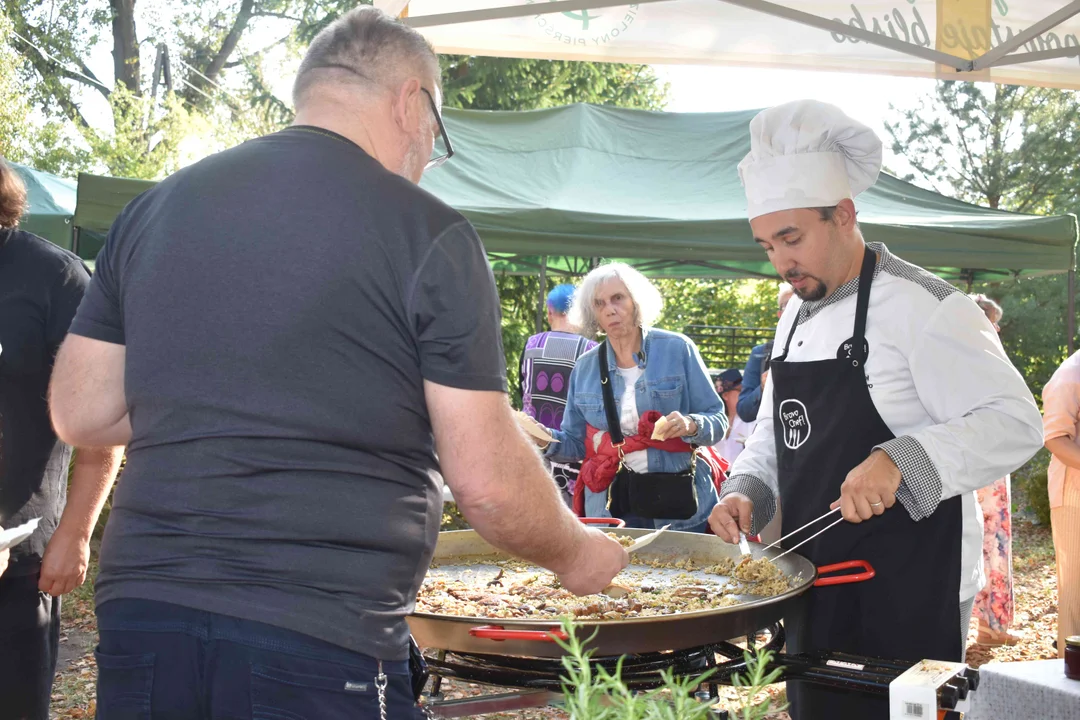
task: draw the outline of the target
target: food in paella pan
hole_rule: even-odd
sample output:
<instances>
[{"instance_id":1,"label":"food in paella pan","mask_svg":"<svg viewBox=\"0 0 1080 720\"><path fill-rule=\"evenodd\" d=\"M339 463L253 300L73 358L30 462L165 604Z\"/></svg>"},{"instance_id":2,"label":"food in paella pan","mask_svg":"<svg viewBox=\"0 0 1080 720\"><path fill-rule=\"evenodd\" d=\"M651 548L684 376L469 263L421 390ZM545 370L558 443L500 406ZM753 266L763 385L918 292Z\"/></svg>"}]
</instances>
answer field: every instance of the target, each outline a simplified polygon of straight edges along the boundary
<instances>
[{"instance_id":1,"label":"food in paella pan","mask_svg":"<svg viewBox=\"0 0 1080 720\"><path fill-rule=\"evenodd\" d=\"M731 573L732 577L745 583L748 588L752 588L751 593L767 596L772 596L782 593L790 587L790 583L778 566L766 557L741 561Z\"/></svg>"},{"instance_id":2,"label":"food in paella pan","mask_svg":"<svg viewBox=\"0 0 1080 720\"><path fill-rule=\"evenodd\" d=\"M636 540L632 537L624 535L619 535L613 532L607 532L606 534L613 539L617 541L624 547L629 547L633 545Z\"/></svg>"},{"instance_id":3,"label":"food in paella pan","mask_svg":"<svg viewBox=\"0 0 1080 720\"><path fill-rule=\"evenodd\" d=\"M431 572L418 593L416 611L465 617L531 619L548 619L568 616L585 620L619 620L638 617L648 617L734 606L747 600L745 596L770 597L786 592L792 583L772 562L764 561L775 570L766 570L759 564L745 572L742 578L734 577L735 563L723 563L702 570L706 577L688 574L696 569L691 559L665 562L653 559L646 564L651 568L682 571L660 583L641 567L624 570L602 594L579 597L562 588L553 574L515 561L485 561L489 575L472 575L469 569L455 578ZM500 568L493 577L489 574L492 567Z\"/></svg>"},{"instance_id":4,"label":"food in paella pan","mask_svg":"<svg viewBox=\"0 0 1080 720\"><path fill-rule=\"evenodd\" d=\"M731 574L737 579L746 582L760 582L774 579L781 576L782 572L772 561L764 557L746 560L739 563L734 569Z\"/></svg>"}]
</instances>

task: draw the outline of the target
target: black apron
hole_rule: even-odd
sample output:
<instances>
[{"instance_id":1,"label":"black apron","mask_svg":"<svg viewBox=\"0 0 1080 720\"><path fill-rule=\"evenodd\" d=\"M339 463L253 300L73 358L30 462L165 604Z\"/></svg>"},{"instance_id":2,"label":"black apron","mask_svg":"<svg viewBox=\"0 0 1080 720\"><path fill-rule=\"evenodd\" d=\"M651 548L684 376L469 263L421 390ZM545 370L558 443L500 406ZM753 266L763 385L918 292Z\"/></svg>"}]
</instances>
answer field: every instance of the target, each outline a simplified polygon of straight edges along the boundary
<instances>
[{"instance_id":1,"label":"black apron","mask_svg":"<svg viewBox=\"0 0 1080 720\"><path fill-rule=\"evenodd\" d=\"M899 502L879 516L858 524L843 522L799 548L816 566L856 559L870 562L877 576L866 582L814 588L804 594L800 609L785 619L789 653L831 650L912 662L924 659L961 661L959 596L962 522L961 497L943 501L931 516L916 523ZM796 318L781 355L772 362L773 414L784 535L821 516L840 495L840 488L849 471L865 460L876 446L895 438L873 405L864 368L870 350L864 336L876 255L867 247L860 274L854 335L838 349L837 359L795 363L785 361L798 323ZM795 680L787 682L793 720L888 719L888 697L823 688ZM826 523L803 531L810 535Z\"/></svg>"}]
</instances>

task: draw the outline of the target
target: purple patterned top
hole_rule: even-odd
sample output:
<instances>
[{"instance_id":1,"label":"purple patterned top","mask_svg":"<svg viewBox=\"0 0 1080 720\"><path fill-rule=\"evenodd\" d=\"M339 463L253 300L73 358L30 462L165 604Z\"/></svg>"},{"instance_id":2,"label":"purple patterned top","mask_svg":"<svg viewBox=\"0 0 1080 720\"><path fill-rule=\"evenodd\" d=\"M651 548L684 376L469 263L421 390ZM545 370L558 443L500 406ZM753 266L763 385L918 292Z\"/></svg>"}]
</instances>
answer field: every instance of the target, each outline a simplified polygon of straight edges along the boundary
<instances>
[{"instance_id":1,"label":"purple patterned top","mask_svg":"<svg viewBox=\"0 0 1080 720\"><path fill-rule=\"evenodd\" d=\"M521 362L521 388L523 411L550 429L560 429L567 398L570 374L579 357L598 343L575 334L557 331L550 331L531 336L526 343Z\"/></svg>"}]
</instances>

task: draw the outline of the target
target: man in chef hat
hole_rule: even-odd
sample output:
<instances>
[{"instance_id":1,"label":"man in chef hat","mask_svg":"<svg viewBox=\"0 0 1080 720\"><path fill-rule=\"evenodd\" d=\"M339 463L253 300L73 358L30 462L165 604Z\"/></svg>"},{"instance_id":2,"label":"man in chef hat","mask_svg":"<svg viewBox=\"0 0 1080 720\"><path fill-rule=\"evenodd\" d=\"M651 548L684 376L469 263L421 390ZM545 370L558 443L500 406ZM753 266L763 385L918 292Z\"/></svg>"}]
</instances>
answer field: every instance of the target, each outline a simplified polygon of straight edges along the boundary
<instances>
[{"instance_id":1,"label":"man in chef hat","mask_svg":"<svg viewBox=\"0 0 1080 720\"><path fill-rule=\"evenodd\" d=\"M751 150L740 165L754 239L796 294L779 323L758 424L735 465L709 521L715 533L734 543L740 530L755 534L772 518L778 497L783 507L782 532L786 535L839 507L844 521L798 548L816 567L849 560L866 560L877 576L863 582L820 587L807 594L798 616L785 618L791 652L825 649L903 660L961 660L972 599L981 585L981 519L973 492L1025 463L1041 446L1040 414L1024 381L1004 354L984 313L963 293L931 273L895 257L882 243L866 243L857 222L855 198L877 182L882 160L882 144L874 132L825 102L799 101L764 110L751 121ZM794 681L788 689L794 720L817 718L888 718L888 698L828 689ZM839 519L831 516L782 543L789 548Z\"/></svg>"}]
</instances>

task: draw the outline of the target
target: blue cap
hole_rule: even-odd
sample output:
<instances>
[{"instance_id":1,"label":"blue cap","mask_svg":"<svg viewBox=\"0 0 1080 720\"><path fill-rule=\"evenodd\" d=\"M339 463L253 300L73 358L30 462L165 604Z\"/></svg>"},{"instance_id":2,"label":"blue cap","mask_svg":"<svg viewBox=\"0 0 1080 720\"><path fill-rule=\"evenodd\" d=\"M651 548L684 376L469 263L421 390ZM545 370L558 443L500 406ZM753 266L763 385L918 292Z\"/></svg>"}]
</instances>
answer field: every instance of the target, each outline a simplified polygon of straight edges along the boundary
<instances>
[{"instance_id":1,"label":"blue cap","mask_svg":"<svg viewBox=\"0 0 1080 720\"><path fill-rule=\"evenodd\" d=\"M575 292L575 286L568 284L560 284L553 288L549 293L547 297L547 306L559 314L565 315L569 312Z\"/></svg>"},{"instance_id":2,"label":"blue cap","mask_svg":"<svg viewBox=\"0 0 1080 720\"><path fill-rule=\"evenodd\" d=\"M721 383L722 391L726 392L740 386L742 382L742 373L737 369L728 369L719 374L717 378Z\"/></svg>"}]
</instances>

